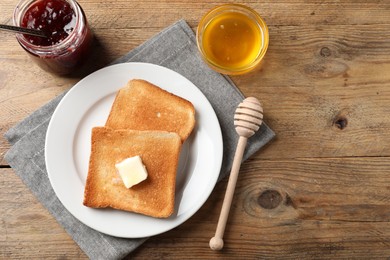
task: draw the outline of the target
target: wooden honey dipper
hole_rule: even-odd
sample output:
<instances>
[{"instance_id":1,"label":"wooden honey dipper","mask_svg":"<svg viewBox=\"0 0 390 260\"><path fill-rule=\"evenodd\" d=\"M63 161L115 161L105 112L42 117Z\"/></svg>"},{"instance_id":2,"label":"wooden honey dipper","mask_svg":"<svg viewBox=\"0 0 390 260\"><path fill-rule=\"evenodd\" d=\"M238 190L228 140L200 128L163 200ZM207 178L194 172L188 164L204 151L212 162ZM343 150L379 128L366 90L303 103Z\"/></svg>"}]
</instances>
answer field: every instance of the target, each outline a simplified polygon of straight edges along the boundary
<instances>
[{"instance_id":1,"label":"wooden honey dipper","mask_svg":"<svg viewBox=\"0 0 390 260\"><path fill-rule=\"evenodd\" d=\"M235 129L239 136L239 138L227 187L215 235L210 241L209 245L212 250L220 250L224 247L223 237L229 212L233 197L241 163L247 142L248 138L254 135L254 133L261 127L263 116L263 110L259 101L253 97L248 97L239 104L235 112L234 121Z\"/></svg>"}]
</instances>

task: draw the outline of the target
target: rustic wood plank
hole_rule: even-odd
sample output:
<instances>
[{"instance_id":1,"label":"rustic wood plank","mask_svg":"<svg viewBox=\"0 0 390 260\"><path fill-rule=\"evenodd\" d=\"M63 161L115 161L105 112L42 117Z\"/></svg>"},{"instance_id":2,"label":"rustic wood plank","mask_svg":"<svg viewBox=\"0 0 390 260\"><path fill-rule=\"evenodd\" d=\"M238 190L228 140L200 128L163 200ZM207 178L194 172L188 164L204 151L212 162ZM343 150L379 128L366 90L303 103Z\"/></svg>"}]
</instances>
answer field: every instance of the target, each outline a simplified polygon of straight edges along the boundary
<instances>
[{"instance_id":1,"label":"rustic wood plank","mask_svg":"<svg viewBox=\"0 0 390 260\"><path fill-rule=\"evenodd\" d=\"M375 257L390 255L390 210L388 206L390 199L390 163L388 158L375 157L373 158L341 158L268 160L252 159L244 163L241 170L237 187L225 236L225 250L218 253L208 250L208 240L214 233L227 182L226 179L218 184L206 204L188 221L176 229L150 239L131 255L131 259L181 259L183 255L196 256L205 259L254 259L271 257L275 258L332 258L351 257L356 258L368 256ZM0 176L0 204L2 228L0 239L3 245L0 257L28 257L32 255L39 257L65 257L80 259L85 257L80 250L44 208L36 200L11 169L2 169ZM277 201L280 195L280 203L273 204L272 199ZM271 192L273 197L266 196Z\"/></svg>"},{"instance_id":2,"label":"rustic wood plank","mask_svg":"<svg viewBox=\"0 0 390 260\"><path fill-rule=\"evenodd\" d=\"M269 25L329 25L352 24L356 25L363 24L388 24L390 11L388 2L383 0L369 1L362 0L358 1L349 0L347 1L334 1L330 0L326 1L319 0L313 1L300 1L240 1L251 7L260 13ZM210 9L218 5L233 1L199 1L190 3L187 1L143 1L141 5L139 2L119 1L81 0L79 2L83 8L89 19L90 24L95 28L122 28L149 27L162 28L179 19L185 18L192 25L197 24L200 18ZM12 0L2 0L1 23L12 23L11 17L16 2Z\"/></svg>"},{"instance_id":3,"label":"rustic wood plank","mask_svg":"<svg viewBox=\"0 0 390 260\"><path fill-rule=\"evenodd\" d=\"M389 3L385 1L363 1L277 1L244 1L247 5L258 11L269 25L337 25L352 24L356 25L363 24L378 24L389 23L389 16L390 14ZM190 3L186 1L147 1L140 5L138 2L118 1L80 1L90 19L91 23L95 28L117 28L154 27L161 28L167 26L177 20L183 18L187 20L190 24L195 26L206 11L218 5L226 3L226 1L202 1ZM110 19L106 19L108 15L106 10L110 9ZM87 10L93 10L90 14Z\"/></svg>"}]
</instances>

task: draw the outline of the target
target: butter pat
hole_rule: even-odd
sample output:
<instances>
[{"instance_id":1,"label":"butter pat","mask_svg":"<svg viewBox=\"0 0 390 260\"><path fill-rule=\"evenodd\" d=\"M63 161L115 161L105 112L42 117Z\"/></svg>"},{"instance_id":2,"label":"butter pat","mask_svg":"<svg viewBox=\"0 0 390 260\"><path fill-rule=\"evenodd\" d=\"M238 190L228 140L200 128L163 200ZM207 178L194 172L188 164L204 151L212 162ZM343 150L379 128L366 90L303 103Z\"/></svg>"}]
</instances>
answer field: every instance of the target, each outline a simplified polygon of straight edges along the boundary
<instances>
[{"instance_id":1,"label":"butter pat","mask_svg":"<svg viewBox=\"0 0 390 260\"><path fill-rule=\"evenodd\" d=\"M143 181L147 178L148 174L147 175L146 167L143 165L142 160L140 156L133 156L135 157L128 158L116 164L115 165L117 171L121 177L124 184L127 188L130 188L135 185Z\"/></svg>"}]
</instances>

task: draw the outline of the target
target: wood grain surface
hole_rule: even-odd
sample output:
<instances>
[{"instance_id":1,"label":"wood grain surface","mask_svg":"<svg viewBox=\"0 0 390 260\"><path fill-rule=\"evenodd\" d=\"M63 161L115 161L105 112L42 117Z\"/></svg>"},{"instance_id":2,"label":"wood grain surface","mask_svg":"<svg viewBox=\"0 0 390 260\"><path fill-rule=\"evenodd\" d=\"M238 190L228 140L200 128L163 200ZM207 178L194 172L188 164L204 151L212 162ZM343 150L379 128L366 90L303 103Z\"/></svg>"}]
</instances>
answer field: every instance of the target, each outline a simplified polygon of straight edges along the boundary
<instances>
[{"instance_id":1,"label":"wood grain surface","mask_svg":"<svg viewBox=\"0 0 390 260\"><path fill-rule=\"evenodd\" d=\"M219 182L205 205L191 218L179 227L150 239L130 255L128 259L307 259L372 258L389 259L390 253L390 1L372 0L309 1L297 0L267 1L235 1L252 7L259 12L268 24L270 32L270 46L261 67L253 72L231 78L246 96L255 96L263 103L264 120L276 133L276 138L242 165L225 234L225 246L222 252L212 252L208 246L209 240L214 234L228 179ZM3 157L10 146L2 136L5 132L42 105L69 88L86 75L123 55L179 19L185 19L194 30L204 12L217 5L231 1L126 1L78 0L87 16L96 37L92 56L80 74L69 77L59 77L41 70L33 63L17 43L13 34L0 31L0 259L88 259L83 252L15 174ZM0 5L0 23L11 24L12 11L18 0L1 0Z\"/></svg>"}]
</instances>

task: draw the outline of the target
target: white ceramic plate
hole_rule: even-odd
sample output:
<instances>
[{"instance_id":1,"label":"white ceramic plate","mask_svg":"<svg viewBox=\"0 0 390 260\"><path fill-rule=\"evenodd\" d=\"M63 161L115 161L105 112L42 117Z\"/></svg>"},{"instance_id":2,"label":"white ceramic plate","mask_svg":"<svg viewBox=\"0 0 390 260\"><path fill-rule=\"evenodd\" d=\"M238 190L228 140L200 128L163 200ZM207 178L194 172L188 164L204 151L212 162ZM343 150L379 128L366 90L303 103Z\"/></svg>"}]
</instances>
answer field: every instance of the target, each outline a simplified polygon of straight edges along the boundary
<instances>
[{"instance_id":1,"label":"white ceramic plate","mask_svg":"<svg viewBox=\"0 0 390 260\"><path fill-rule=\"evenodd\" d=\"M49 125L46 138L45 151L46 164L49 178L56 195L68 211L79 220L90 227L103 233L118 237L133 238L152 236L169 230L181 224L195 213L205 202L214 188L219 174L222 161L223 145L219 123L212 107L200 90L188 80L176 72L160 66L144 63L125 63L107 67L93 73L82 80L71 89L60 102L53 115ZM87 177L90 148L91 129L95 126L104 126L117 91L133 78L144 79L168 91L184 98L192 102L196 111L196 125L191 135L184 144L181 152L177 176L175 204L175 212L170 218L164 219L153 218L139 214L110 209L94 209L86 207L82 204L85 182Z\"/></svg>"}]
</instances>

